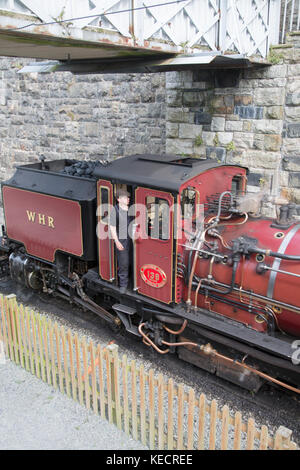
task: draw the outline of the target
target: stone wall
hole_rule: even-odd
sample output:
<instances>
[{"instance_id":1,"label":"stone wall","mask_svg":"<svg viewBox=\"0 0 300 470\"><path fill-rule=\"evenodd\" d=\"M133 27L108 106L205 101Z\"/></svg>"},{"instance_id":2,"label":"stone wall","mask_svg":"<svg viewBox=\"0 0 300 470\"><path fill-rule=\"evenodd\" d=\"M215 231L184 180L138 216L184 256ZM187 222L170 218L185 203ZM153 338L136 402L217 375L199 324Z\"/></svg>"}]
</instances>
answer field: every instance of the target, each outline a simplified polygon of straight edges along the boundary
<instances>
[{"instance_id":1,"label":"stone wall","mask_svg":"<svg viewBox=\"0 0 300 470\"><path fill-rule=\"evenodd\" d=\"M0 58L0 180L6 179L14 172L14 165L35 161L42 155L49 159L65 158L90 159L113 158L139 152L161 153L165 151L165 74L144 74L73 75L69 72L46 74L17 74L18 70L31 60Z\"/></svg>"},{"instance_id":2,"label":"stone wall","mask_svg":"<svg viewBox=\"0 0 300 470\"><path fill-rule=\"evenodd\" d=\"M278 195L280 191L300 203L300 33L293 33L288 36L286 45L274 47L268 56L274 65L270 67L237 71L223 71L172 72L165 74L142 74L74 75L67 73L17 75L18 70L31 60L2 58L0 64L0 180L6 179L14 172L14 165L35 161L42 155L49 159L66 158L87 159L112 158L139 152L161 153L165 152L183 155L194 155L200 158L211 158L230 163L237 163L250 167L249 186L257 192L265 184L271 194Z\"/></svg>"},{"instance_id":3,"label":"stone wall","mask_svg":"<svg viewBox=\"0 0 300 470\"><path fill-rule=\"evenodd\" d=\"M166 127L166 151L186 155L193 155L202 158L214 158L221 162L243 164L251 169L249 184L252 190L259 191L261 186L266 186L272 195L278 195L280 190L300 202L300 50L297 43L299 35L289 37L290 44L274 48L270 51L270 59L274 65L270 67L237 71L172 72L167 74L166 85L167 118Z\"/></svg>"}]
</instances>

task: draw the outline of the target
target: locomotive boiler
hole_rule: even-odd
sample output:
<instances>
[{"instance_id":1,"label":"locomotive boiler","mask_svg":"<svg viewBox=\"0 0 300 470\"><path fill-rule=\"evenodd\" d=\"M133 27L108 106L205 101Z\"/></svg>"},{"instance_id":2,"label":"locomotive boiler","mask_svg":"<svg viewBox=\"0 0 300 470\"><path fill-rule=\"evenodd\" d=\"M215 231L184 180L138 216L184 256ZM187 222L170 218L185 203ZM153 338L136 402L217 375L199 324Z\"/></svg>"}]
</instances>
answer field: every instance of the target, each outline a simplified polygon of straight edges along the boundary
<instances>
[{"instance_id":1,"label":"locomotive boiler","mask_svg":"<svg viewBox=\"0 0 300 470\"><path fill-rule=\"evenodd\" d=\"M122 328L141 339L145 345L156 350L158 354L177 354L179 358L255 392L266 380L300 394L300 224L297 205L289 202L277 206L277 215L274 219L263 217L260 212L261 194L252 195L247 192L247 169L238 165L228 165L215 161L169 155L143 155L124 157L110 162L80 162L73 160L44 161L18 167L12 178L2 184L5 224L1 241L1 269L3 275L9 275L29 288L60 296L91 310L115 328ZM134 234L131 261L130 284L124 293L118 286L118 267L115 242L110 236L110 218L120 187L130 192L130 212Z\"/></svg>"}]
</instances>

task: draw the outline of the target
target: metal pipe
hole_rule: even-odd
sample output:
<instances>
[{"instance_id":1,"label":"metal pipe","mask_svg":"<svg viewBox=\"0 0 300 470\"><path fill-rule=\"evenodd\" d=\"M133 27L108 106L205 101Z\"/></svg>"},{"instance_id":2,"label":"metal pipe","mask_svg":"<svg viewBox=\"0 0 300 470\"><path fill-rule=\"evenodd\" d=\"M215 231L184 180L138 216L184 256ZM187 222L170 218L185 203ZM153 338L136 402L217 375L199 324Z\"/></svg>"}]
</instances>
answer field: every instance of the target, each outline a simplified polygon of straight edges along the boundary
<instances>
[{"instance_id":1,"label":"metal pipe","mask_svg":"<svg viewBox=\"0 0 300 470\"><path fill-rule=\"evenodd\" d=\"M233 364L236 364L241 366L259 376L265 379L290 390L298 394L300 394L300 390L276 379L260 371L249 366L243 362L236 361L215 351L214 354L215 355L220 358L223 359L227 360Z\"/></svg>"},{"instance_id":2,"label":"metal pipe","mask_svg":"<svg viewBox=\"0 0 300 470\"><path fill-rule=\"evenodd\" d=\"M300 276L300 275L293 273L277 269L272 268L266 265L262 265L261 268L261 269L266 270L274 271L280 273L293 276L299 278Z\"/></svg>"},{"instance_id":3,"label":"metal pipe","mask_svg":"<svg viewBox=\"0 0 300 470\"><path fill-rule=\"evenodd\" d=\"M233 264L232 271L231 285L229 286L223 291L216 289L215 288L210 286L204 285L203 288L209 291L215 292L221 294L227 294L231 293L234 287L237 269L239 262L239 260L234 260ZM207 279L203 279L203 281L207 280L206 281L215 283L217 281Z\"/></svg>"},{"instance_id":4,"label":"metal pipe","mask_svg":"<svg viewBox=\"0 0 300 470\"><path fill-rule=\"evenodd\" d=\"M163 326L164 329L169 333L175 335L181 334L184 330L185 329L188 322L189 321L185 320L184 321L181 327L178 331L175 331L170 329L164 325Z\"/></svg>"},{"instance_id":5,"label":"metal pipe","mask_svg":"<svg viewBox=\"0 0 300 470\"><path fill-rule=\"evenodd\" d=\"M278 258L285 260L292 261L300 261L300 256L296 255L286 255L282 253L277 252L273 252L270 250L261 249L257 247L253 248L249 248L249 252L254 253L263 254L267 256L270 256Z\"/></svg>"},{"instance_id":6,"label":"metal pipe","mask_svg":"<svg viewBox=\"0 0 300 470\"><path fill-rule=\"evenodd\" d=\"M188 289L187 300L186 302L189 307L191 304L191 298L192 282L195 271L197 260L198 258L197 253L201 247L205 238L205 234L207 229L203 231L198 230L200 231L197 235L193 248L195 248L195 253L193 263L191 269L192 270L188 270L188 274L189 278L188 283ZM191 258L189 253L189 267L190 269Z\"/></svg>"},{"instance_id":7,"label":"metal pipe","mask_svg":"<svg viewBox=\"0 0 300 470\"><path fill-rule=\"evenodd\" d=\"M300 313L300 308L297 307L293 305L288 304L284 302L268 298L268 297L262 295L247 291L246 290L234 287L233 290L239 293L242 293L247 296L256 298L266 303L278 306L283 307L296 312L296 313ZM217 281L214 281L216 285L218 285L222 287L229 287L228 285Z\"/></svg>"},{"instance_id":8,"label":"metal pipe","mask_svg":"<svg viewBox=\"0 0 300 470\"><path fill-rule=\"evenodd\" d=\"M214 356L229 362L235 365L238 365L263 378L274 383L290 390L300 395L300 390L276 379L248 365L243 362L237 361L219 353L214 349L213 349L209 343L205 345L201 345L196 343L190 342L173 343L169 343L163 340L162 343L168 346L188 346L186 345L194 346L198 348L206 354Z\"/></svg>"},{"instance_id":9,"label":"metal pipe","mask_svg":"<svg viewBox=\"0 0 300 470\"><path fill-rule=\"evenodd\" d=\"M142 330L142 328L145 324L146 323L141 323L138 328L138 330L141 335L142 336L145 343L146 344L153 347L155 350L161 354L165 354L169 352L169 349L165 350L162 350L158 348L155 344Z\"/></svg>"},{"instance_id":10,"label":"metal pipe","mask_svg":"<svg viewBox=\"0 0 300 470\"><path fill-rule=\"evenodd\" d=\"M275 318L274 314L269 311L265 311L264 313L268 314L269 317L271 317L271 321L268 321L266 317L260 312L258 310L259 307L255 306L252 306L251 309L252 309L252 313L262 318L263 320L267 325L268 330L267 330L270 335L274 335L273 334L275 330ZM220 297L214 294L210 294L210 297L224 303L228 305L234 306L238 308L247 312L251 313L249 309L250 305L246 304L240 304L237 302L233 300L225 298ZM263 309L263 307L260 308Z\"/></svg>"},{"instance_id":11,"label":"metal pipe","mask_svg":"<svg viewBox=\"0 0 300 470\"><path fill-rule=\"evenodd\" d=\"M230 195L231 203L232 206L233 202L233 197L231 192L229 191L224 191L220 196L218 203L218 210L217 215L215 221L218 223L220 219L222 208L221 203L222 205L222 200L225 195Z\"/></svg>"}]
</instances>

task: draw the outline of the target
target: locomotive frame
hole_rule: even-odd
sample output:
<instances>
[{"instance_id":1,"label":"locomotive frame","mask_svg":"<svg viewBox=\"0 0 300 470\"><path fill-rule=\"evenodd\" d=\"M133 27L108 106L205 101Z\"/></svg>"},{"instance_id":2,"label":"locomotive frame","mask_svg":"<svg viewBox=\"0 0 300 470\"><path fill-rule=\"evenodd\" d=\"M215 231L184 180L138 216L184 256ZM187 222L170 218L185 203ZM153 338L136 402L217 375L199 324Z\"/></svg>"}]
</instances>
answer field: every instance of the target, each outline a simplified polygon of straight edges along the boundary
<instances>
[{"instance_id":1,"label":"locomotive frame","mask_svg":"<svg viewBox=\"0 0 300 470\"><path fill-rule=\"evenodd\" d=\"M291 304L286 294L287 280L300 278L300 257L291 253L297 248L299 224L294 224L295 206L284 204L277 220L268 219L245 209L248 170L238 165L227 165L211 160L202 160L172 155L150 155L146 154L120 158L112 162L101 162L85 175L83 171L73 174L67 171L81 162L62 160L19 166L12 178L2 184L5 221L0 247L2 272L30 288L61 296L91 310L115 328L122 327L161 354L177 353L180 358L250 390L257 391L265 379L300 394L300 366L293 359L300 334L300 309L297 294L293 295ZM96 229L100 223L109 232L109 226L96 211L98 205L102 206L102 194L111 205L115 204L117 188L123 185L131 192L132 202L146 206L144 213L135 212L136 220L142 219L135 228L138 235L134 243L133 270L130 288L123 294L118 287L115 248L112 239L97 239ZM152 236L148 224L147 199L149 208L157 198L168 215L168 239L163 239L159 232ZM192 207L182 226L181 201L186 197L204 205L204 225L192 232L199 216ZM81 238L82 252L71 249ZM79 206L80 211L73 215L71 208ZM51 250L55 259L46 255Z\"/></svg>"}]
</instances>

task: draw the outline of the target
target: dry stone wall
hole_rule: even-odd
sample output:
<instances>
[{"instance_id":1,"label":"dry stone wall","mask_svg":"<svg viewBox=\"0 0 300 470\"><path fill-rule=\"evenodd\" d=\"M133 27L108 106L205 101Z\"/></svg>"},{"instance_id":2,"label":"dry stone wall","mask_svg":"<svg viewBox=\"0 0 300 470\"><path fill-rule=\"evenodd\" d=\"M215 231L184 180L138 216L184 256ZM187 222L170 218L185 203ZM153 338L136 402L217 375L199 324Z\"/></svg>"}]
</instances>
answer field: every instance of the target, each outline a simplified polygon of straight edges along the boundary
<instances>
[{"instance_id":1,"label":"dry stone wall","mask_svg":"<svg viewBox=\"0 0 300 470\"><path fill-rule=\"evenodd\" d=\"M195 71L148 74L73 75L69 73L35 74L17 74L18 70L31 60L0 58L0 180L6 179L13 173L15 165L36 161L42 154L48 159L66 158L91 159L113 158L139 152L192 155L202 158L214 158L220 161L245 165L251 169L249 185L256 192L265 184L271 193L277 195L281 192L300 203L300 33L290 33L287 38L287 44L270 50L269 60L274 64L270 67L237 71Z\"/></svg>"},{"instance_id":2,"label":"dry stone wall","mask_svg":"<svg viewBox=\"0 0 300 470\"><path fill-rule=\"evenodd\" d=\"M6 179L14 172L14 165L37 161L42 154L48 159L69 158L95 160L105 158L113 158L134 153L145 152L161 153L165 151L165 74L128 74L82 75L75 76L68 72L47 74L16 74L21 67L32 60L0 58L0 180Z\"/></svg>"},{"instance_id":3,"label":"dry stone wall","mask_svg":"<svg viewBox=\"0 0 300 470\"><path fill-rule=\"evenodd\" d=\"M203 71L171 72L167 74L166 85L167 118L166 127L166 151L186 155L193 155L202 158L214 158L221 162L236 163L249 167L251 171L249 183L253 191L258 191L262 186L266 186L272 195L278 195L281 191L300 203L300 46L300 37L297 33L289 36L289 43L281 47L272 48L269 58L274 64L270 67L232 71Z\"/></svg>"}]
</instances>

